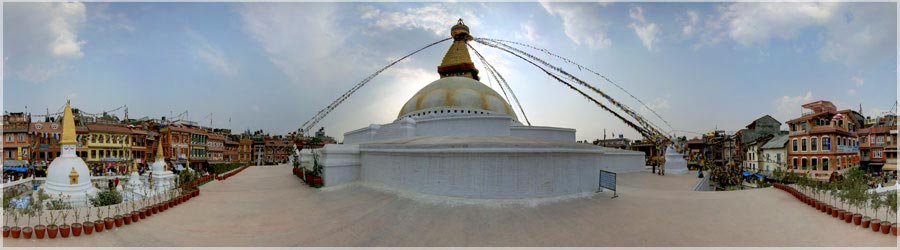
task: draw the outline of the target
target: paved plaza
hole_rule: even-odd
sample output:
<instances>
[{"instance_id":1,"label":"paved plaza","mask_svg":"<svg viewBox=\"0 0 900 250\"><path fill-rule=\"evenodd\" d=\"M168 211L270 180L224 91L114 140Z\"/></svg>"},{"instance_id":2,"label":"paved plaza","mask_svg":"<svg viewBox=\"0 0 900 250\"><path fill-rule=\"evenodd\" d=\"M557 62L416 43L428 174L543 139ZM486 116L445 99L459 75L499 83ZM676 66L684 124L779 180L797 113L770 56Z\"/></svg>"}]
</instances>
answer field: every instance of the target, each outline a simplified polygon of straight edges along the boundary
<instances>
[{"instance_id":1,"label":"paved plaza","mask_svg":"<svg viewBox=\"0 0 900 250\"><path fill-rule=\"evenodd\" d=\"M47 246L318 246L839 246L846 247L865 246L894 247L897 239L849 225L818 212L801 203L787 193L773 188L724 192L689 192L698 179L690 174L681 176L658 176L645 172L618 175L619 197L610 200L611 192L530 207L521 205L497 206L435 204L358 186L323 191L307 187L285 166L269 167L252 167L223 182L215 181L203 186L200 196L172 209L135 224L85 237L47 240L4 239L4 245L14 247Z\"/></svg>"}]
</instances>

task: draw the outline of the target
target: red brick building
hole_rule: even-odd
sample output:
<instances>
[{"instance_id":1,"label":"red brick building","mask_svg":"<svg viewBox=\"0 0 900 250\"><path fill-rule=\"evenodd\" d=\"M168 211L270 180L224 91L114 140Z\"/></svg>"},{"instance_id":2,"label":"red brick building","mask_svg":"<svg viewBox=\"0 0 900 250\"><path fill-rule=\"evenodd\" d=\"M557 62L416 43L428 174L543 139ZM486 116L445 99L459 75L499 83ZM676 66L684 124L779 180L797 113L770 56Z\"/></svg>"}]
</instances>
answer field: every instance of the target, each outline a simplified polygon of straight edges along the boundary
<instances>
[{"instance_id":1,"label":"red brick building","mask_svg":"<svg viewBox=\"0 0 900 250\"><path fill-rule=\"evenodd\" d=\"M793 119L787 122L789 130L789 139L787 148L790 171L802 173L807 173L820 180L828 180L833 174L846 172L850 167L859 167L859 147L857 141L857 130L862 127L864 119L858 112L847 109L838 111L835 105L828 101L822 100L801 105L810 112L805 112L798 118Z\"/></svg>"}]
</instances>

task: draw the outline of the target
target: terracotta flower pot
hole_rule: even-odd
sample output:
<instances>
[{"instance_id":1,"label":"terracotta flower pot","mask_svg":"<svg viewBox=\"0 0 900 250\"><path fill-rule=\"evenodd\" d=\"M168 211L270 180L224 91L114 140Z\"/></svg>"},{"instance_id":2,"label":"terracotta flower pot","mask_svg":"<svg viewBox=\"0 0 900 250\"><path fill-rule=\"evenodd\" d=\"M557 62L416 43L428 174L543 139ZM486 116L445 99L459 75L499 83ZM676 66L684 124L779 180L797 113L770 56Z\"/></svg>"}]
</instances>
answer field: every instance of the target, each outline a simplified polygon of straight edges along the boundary
<instances>
[{"instance_id":1,"label":"terracotta flower pot","mask_svg":"<svg viewBox=\"0 0 900 250\"><path fill-rule=\"evenodd\" d=\"M838 216L840 209L836 208L833 208L831 212L832 217L836 217L835 218Z\"/></svg>"},{"instance_id":2,"label":"terracotta flower pot","mask_svg":"<svg viewBox=\"0 0 900 250\"><path fill-rule=\"evenodd\" d=\"M76 237L80 236L83 229L83 225L80 223L73 223L71 226L72 235L75 237Z\"/></svg>"},{"instance_id":3,"label":"terracotta flower pot","mask_svg":"<svg viewBox=\"0 0 900 250\"><path fill-rule=\"evenodd\" d=\"M117 227L122 227L124 223L124 218L120 215L116 215L114 220L116 228Z\"/></svg>"},{"instance_id":4,"label":"terracotta flower pot","mask_svg":"<svg viewBox=\"0 0 900 250\"><path fill-rule=\"evenodd\" d=\"M106 231L107 230L111 230L115 224L115 220L112 218L107 217L107 218L104 219L104 223Z\"/></svg>"},{"instance_id":5,"label":"terracotta flower pot","mask_svg":"<svg viewBox=\"0 0 900 250\"><path fill-rule=\"evenodd\" d=\"M897 232L898 228L897 229L898 225L897 223L893 223L891 226L891 231L893 236L897 236L898 234L898 230Z\"/></svg>"},{"instance_id":6,"label":"terracotta flower pot","mask_svg":"<svg viewBox=\"0 0 900 250\"><path fill-rule=\"evenodd\" d=\"M33 229L30 227L24 227L22 231L25 239L31 239L33 233Z\"/></svg>"},{"instance_id":7,"label":"terracotta flower pot","mask_svg":"<svg viewBox=\"0 0 900 250\"><path fill-rule=\"evenodd\" d=\"M88 221L87 221L82 224L83 230L86 235L90 235L93 231L94 229L94 225L92 222Z\"/></svg>"},{"instance_id":8,"label":"terracotta flower pot","mask_svg":"<svg viewBox=\"0 0 900 250\"><path fill-rule=\"evenodd\" d=\"M151 209L152 214L155 214L159 212L158 209L158 207L156 206L152 206Z\"/></svg>"},{"instance_id":9,"label":"terracotta flower pot","mask_svg":"<svg viewBox=\"0 0 900 250\"><path fill-rule=\"evenodd\" d=\"M871 220L867 217L863 217L860 226L863 228L868 228Z\"/></svg>"},{"instance_id":10,"label":"terracotta flower pot","mask_svg":"<svg viewBox=\"0 0 900 250\"><path fill-rule=\"evenodd\" d=\"M36 225L33 229L34 234L37 239L43 239L45 236L47 229L47 227L39 224L40 225Z\"/></svg>"},{"instance_id":11,"label":"terracotta flower pot","mask_svg":"<svg viewBox=\"0 0 900 250\"><path fill-rule=\"evenodd\" d=\"M844 215L844 219L846 223L851 223L852 221L852 214L848 212L845 212Z\"/></svg>"},{"instance_id":12,"label":"terracotta flower pot","mask_svg":"<svg viewBox=\"0 0 900 250\"><path fill-rule=\"evenodd\" d=\"M145 219L147 215L146 215L147 213L146 209L143 209L139 210L139 218L143 220L144 219Z\"/></svg>"},{"instance_id":13,"label":"terracotta flower pot","mask_svg":"<svg viewBox=\"0 0 900 250\"><path fill-rule=\"evenodd\" d=\"M132 221L132 217L131 214L127 214L124 216L122 216L123 220L125 225L130 225Z\"/></svg>"},{"instance_id":14,"label":"terracotta flower pot","mask_svg":"<svg viewBox=\"0 0 900 250\"><path fill-rule=\"evenodd\" d=\"M22 229L16 226L15 226L10 229L10 234L11 234L13 238L19 238L22 231Z\"/></svg>"},{"instance_id":15,"label":"terracotta flower pot","mask_svg":"<svg viewBox=\"0 0 900 250\"><path fill-rule=\"evenodd\" d=\"M138 222L139 218L140 218L139 216L139 212L135 211L133 212L132 212L130 216L132 221L136 222L134 223Z\"/></svg>"},{"instance_id":16,"label":"terracotta flower pot","mask_svg":"<svg viewBox=\"0 0 900 250\"><path fill-rule=\"evenodd\" d=\"M881 231L883 234L887 234L890 233L891 229L892 223L886 221L881 223Z\"/></svg>"},{"instance_id":17,"label":"terracotta flower pot","mask_svg":"<svg viewBox=\"0 0 900 250\"><path fill-rule=\"evenodd\" d=\"M879 220L876 219L871 221L870 225L873 232L878 232L880 229L880 220Z\"/></svg>"},{"instance_id":18,"label":"terracotta flower pot","mask_svg":"<svg viewBox=\"0 0 900 250\"><path fill-rule=\"evenodd\" d=\"M70 234L71 230L71 228L69 225L65 224L59 227L59 232L62 238L68 238Z\"/></svg>"},{"instance_id":19,"label":"terracotta flower pot","mask_svg":"<svg viewBox=\"0 0 900 250\"><path fill-rule=\"evenodd\" d=\"M862 215L857 213L855 214L853 214L853 223L856 225L860 225L861 223Z\"/></svg>"},{"instance_id":20,"label":"terracotta flower pot","mask_svg":"<svg viewBox=\"0 0 900 250\"><path fill-rule=\"evenodd\" d=\"M56 238L57 234L58 234L59 230L58 226L52 225L51 225L47 227L47 233L49 237L49 238L53 239Z\"/></svg>"},{"instance_id":21,"label":"terracotta flower pot","mask_svg":"<svg viewBox=\"0 0 900 250\"><path fill-rule=\"evenodd\" d=\"M10 227L8 226L3 226L3 232L2 230L3 236L4 238L8 238L10 234Z\"/></svg>"},{"instance_id":22,"label":"terracotta flower pot","mask_svg":"<svg viewBox=\"0 0 900 250\"><path fill-rule=\"evenodd\" d=\"M829 204L826 208L826 214L827 214L831 215L833 211L833 207L830 205Z\"/></svg>"},{"instance_id":23,"label":"terracotta flower pot","mask_svg":"<svg viewBox=\"0 0 900 250\"><path fill-rule=\"evenodd\" d=\"M98 233L102 232L104 229L104 227L105 225L103 220L95 220L93 224L94 226L94 230Z\"/></svg>"}]
</instances>

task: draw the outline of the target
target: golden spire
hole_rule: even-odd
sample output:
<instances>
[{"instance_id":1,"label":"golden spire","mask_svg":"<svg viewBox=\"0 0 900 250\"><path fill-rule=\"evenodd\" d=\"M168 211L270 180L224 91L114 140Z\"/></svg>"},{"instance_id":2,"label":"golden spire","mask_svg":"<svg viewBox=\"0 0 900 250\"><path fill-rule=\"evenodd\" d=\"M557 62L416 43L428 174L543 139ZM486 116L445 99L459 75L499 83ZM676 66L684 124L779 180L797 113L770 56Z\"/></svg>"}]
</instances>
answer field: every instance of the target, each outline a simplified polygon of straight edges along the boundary
<instances>
[{"instance_id":1,"label":"golden spire","mask_svg":"<svg viewBox=\"0 0 900 250\"><path fill-rule=\"evenodd\" d=\"M441 77L441 78L454 76L463 77L468 77L479 81L478 71L473 64L467 48L467 42L472 40L473 38L469 33L469 28L463 23L462 19L459 19L457 24L451 28L451 35L455 40L445 55L440 66L437 69Z\"/></svg>"},{"instance_id":2,"label":"golden spire","mask_svg":"<svg viewBox=\"0 0 900 250\"><path fill-rule=\"evenodd\" d=\"M162 145L162 141L160 137L160 141L158 143L157 153L156 158L159 159L163 159L164 157Z\"/></svg>"},{"instance_id":3,"label":"golden spire","mask_svg":"<svg viewBox=\"0 0 900 250\"><path fill-rule=\"evenodd\" d=\"M77 145L76 136L77 136L75 126L73 114L71 110L70 103L71 102L67 101L64 111L62 121L62 137L59 145Z\"/></svg>"}]
</instances>

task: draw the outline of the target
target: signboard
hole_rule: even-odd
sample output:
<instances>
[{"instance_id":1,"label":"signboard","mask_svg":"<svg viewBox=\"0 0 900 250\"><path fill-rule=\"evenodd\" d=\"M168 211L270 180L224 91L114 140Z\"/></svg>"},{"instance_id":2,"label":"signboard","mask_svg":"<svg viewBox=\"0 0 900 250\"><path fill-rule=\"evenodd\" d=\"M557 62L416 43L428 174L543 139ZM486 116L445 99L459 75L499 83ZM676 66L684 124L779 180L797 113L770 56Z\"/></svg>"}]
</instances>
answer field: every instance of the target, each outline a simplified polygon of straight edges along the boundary
<instances>
[{"instance_id":1,"label":"signboard","mask_svg":"<svg viewBox=\"0 0 900 250\"><path fill-rule=\"evenodd\" d=\"M616 193L616 173L611 172L603 170L600 170L599 181L599 187L598 192L602 192L602 189L605 188L614 191L614 196L610 198L614 198L618 197Z\"/></svg>"}]
</instances>

